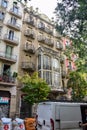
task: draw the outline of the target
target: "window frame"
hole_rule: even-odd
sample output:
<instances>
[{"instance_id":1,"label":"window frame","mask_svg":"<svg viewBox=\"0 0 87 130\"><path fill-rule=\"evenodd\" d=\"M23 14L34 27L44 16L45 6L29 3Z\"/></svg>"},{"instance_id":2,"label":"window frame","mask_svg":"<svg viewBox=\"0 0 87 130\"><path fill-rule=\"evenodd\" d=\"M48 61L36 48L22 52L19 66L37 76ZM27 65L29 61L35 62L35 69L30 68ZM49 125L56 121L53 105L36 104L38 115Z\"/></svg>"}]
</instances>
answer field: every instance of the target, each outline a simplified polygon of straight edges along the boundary
<instances>
[{"instance_id":1,"label":"window frame","mask_svg":"<svg viewBox=\"0 0 87 130\"><path fill-rule=\"evenodd\" d=\"M2 1L1 5L5 8L7 8L8 4L8 1L6 0L2 0Z\"/></svg>"}]
</instances>

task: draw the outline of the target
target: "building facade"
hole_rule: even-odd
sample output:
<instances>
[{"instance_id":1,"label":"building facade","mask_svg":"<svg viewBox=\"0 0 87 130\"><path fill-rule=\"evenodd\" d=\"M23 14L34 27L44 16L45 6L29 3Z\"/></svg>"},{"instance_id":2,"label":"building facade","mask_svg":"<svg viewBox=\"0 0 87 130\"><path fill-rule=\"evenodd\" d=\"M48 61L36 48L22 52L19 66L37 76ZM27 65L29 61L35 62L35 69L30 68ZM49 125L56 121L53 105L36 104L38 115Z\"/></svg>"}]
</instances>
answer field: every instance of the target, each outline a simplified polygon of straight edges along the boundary
<instances>
[{"instance_id":1,"label":"building facade","mask_svg":"<svg viewBox=\"0 0 87 130\"><path fill-rule=\"evenodd\" d=\"M67 76L67 67L69 63L67 58L64 56L63 51L64 51L66 46L65 43L65 39L57 33L55 29L55 25L53 19L50 20L45 14L43 14L39 13L38 9L34 10L32 7L28 7L24 4L21 3L16 0L1 0L0 3L0 107L2 112L2 116L11 117L17 115L23 117L21 118L27 117L27 115L31 116L30 111L32 111L30 106L24 102L23 103L23 99L24 93L21 92L22 83L21 85L17 80L17 75L23 75L26 73L32 74L33 72L37 71L40 77L44 79L48 84L51 89L51 97L49 98L57 99L59 98L61 93L64 93L64 90L67 85L66 74Z\"/></svg>"},{"instance_id":2,"label":"building facade","mask_svg":"<svg viewBox=\"0 0 87 130\"><path fill-rule=\"evenodd\" d=\"M22 32L21 39L20 52L19 63L19 67L18 71L19 75L24 75L27 71L27 73L31 74L36 71L38 71L40 77L44 79L48 84L50 87L52 92L51 97L55 99L56 99L59 97L60 93L64 92L64 90L62 82L62 66L60 65L64 64L64 57L62 53L63 49L63 43L61 39L61 37L55 30L55 26L53 21L48 18L45 14L40 14L38 10L33 10L33 7L29 7L31 8L25 8L24 11L23 19ZM19 102L17 102L18 106L18 113L26 113L26 115L29 114L27 108L29 109L27 105L27 107L24 107L22 100L23 94L20 90L22 86L19 83L18 87L18 91ZM20 101L21 102L21 106L20 104Z\"/></svg>"},{"instance_id":3,"label":"building facade","mask_svg":"<svg viewBox=\"0 0 87 130\"><path fill-rule=\"evenodd\" d=\"M12 0L0 0L0 106L2 113L2 115L0 116L10 117L8 116L12 117L16 112L16 100L17 96L16 95L17 91L16 82L16 78L18 71L18 66L19 54L20 40L21 36L22 20L22 12L23 8L21 4L16 1L15 2Z\"/></svg>"}]
</instances>

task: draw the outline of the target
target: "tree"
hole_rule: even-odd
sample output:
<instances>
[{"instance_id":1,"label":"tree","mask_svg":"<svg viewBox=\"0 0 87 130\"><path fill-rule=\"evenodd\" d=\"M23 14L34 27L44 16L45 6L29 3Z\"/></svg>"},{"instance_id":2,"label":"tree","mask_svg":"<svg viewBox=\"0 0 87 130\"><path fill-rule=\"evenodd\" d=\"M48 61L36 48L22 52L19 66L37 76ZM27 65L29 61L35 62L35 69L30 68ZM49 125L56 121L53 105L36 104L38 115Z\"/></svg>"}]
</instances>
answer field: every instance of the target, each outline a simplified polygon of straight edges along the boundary
<instances>
[{"instance_id":1,"label":"tree","mask_svg":"<svg viewBox=\"0 0 87 130\"><path fill-rule=\"evenodd\" d=\"M25 74L24 76L18 78L23 84L23 86L21 90L22 91L27 95L24 97L24 99L25 101L32 105L35 103L37 103L43 100L46 100L48 95L50 91L50 88L44 80L38 77L38 73L36 72L35 72L30 76L29 74Z\"/></svg>"},{"instance_id":2,"label":"tree","mask_svg":"<svg viewBox=\"0 0 87 130\"><path fill-rule=\"evenodd\" d=\"M73 45L72 45L74 49L74 53L78 54L79 57L77 63L76 61L79 71L86 71L87 73L87 61L86 63L87 59L87 0L62 0L60 1L58 0L57 7L55 8L56 20L56 28L61 34L65 36L69 36L73 42Z\"/></svg>"},{"instance_id":3,"label":"tree","mask_svg":"<svg viewBox=\"0 0 87 130\"><path fill-rule=\"evenodd\" d=\"M87 95L87 87L86 74L84 74L80 72L72 72L71 71L70 76L68 80L68 83L67 84L68 88L72 88L72 100L76 101L80 101L84 99L83 98Z\"/></svg>"}]
</instances>

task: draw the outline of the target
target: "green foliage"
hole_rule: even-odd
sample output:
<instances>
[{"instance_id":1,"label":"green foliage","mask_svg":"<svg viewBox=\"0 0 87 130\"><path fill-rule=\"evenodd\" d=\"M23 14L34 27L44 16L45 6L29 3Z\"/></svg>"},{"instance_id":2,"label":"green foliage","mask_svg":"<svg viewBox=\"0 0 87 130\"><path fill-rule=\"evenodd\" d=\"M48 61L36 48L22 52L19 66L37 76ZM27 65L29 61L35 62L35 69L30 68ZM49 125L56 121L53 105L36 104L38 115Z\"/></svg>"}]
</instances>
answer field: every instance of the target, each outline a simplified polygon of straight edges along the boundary
<instances>
[{"instance_id":1,"label":"green foliage","mask_svg":"<svg viewBox=\"0 0 87 130\"><path fill-rule=\"evenodd\" d=\"M73 1L69 0L62 0L60 3L58 0L57 7L55 8L57 19L57 27L61 30L62 34L65 34L66 36L67 33L73 36L73 37L77 37L77 36L79 37L83 35L85 31L86 32L87 32L87 28L85 28L87 24L87 0L71 0ZM85 32L86 36L87 36L87 35Z\"/></svg>"},{"instance_id":2,"label":"green foliage","mask_svg":"<svg viewBox=\"0 0 87 130\"><path fill-rule=\"evenodd\" d=\"M26 96L24 98L25 101L31 104L37 103L43 100L46 100L48 95L50 91L50 88L44 80L38 77L38 73L36 72L34 72L33 75L29 76L31 75L25 74L24 76L20 77L19 76L19 80L23 83L23 88L21 89L25 94L26 92Z\"/></svg>"},{"instance_id":3,"label":"green foliage","mask_svg":"<svg viewBox=\"0 0 87 130\"><path fill-rule=\"evenodd\" d=\"M18 74L17 72L13 72L13 77L16 78Z\"/></svg>"},{"instance_id":4,"label":"green foliage","mask_svg":"<svg viewBox=\"0 0 87 130\"><path fill-rule=\"evenodd\" d=\"M77 101L81 101L87 94L87 78L86 80L87 75L87 74L86 74L79 72L71 72L69 77L70 77L67 84L68 88L72 88L72 100Z\"/></svg>"},{"instance_id":5,"label":"green foliage","mask_svg":"<svg viewBox=\"0 0 87 130\"><path fill-rule=\"evenodd\" d=\"M57 31L59 31L62 35L66 36L66 35L70 37L73 42L73 47L74 53L78 54L79 59L76 62L78 69L78 71L82 71L87 72L87 61L86 63L87 59L87 0L61 0L63 1L58 1L57 3L57 7L55 8L56 20L56 24L57 22L56 27ZM68 55L70 54L70 49L69 49L65 52L67 56Z\"/></svg>"}]
</instances>

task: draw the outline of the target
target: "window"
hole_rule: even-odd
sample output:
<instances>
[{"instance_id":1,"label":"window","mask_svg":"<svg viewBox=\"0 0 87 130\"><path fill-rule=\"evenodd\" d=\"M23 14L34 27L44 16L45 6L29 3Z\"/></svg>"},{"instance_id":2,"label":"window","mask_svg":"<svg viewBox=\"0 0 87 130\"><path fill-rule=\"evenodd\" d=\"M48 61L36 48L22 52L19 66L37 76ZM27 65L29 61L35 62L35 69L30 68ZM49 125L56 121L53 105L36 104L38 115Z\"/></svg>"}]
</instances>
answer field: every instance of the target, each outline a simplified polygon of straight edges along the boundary
<instances>
[{"instance_id":1,"label":"window","mask_svg":"<svg viewBox=\"0 0 87 130\"><path fill-rule=\"evenodd\" d=\"M69 64L68 69L72 70L72 63L70 61Z\"/></svg>"},{"instance_id":2,"label":"window","mask_svg":"<svg viewBox=\"0 0 87 130\"><path fill-rule=\"evenodd\" d=\"M60 64L58 60L57 59L53 59L53 70L59 71L60 68Z\"/></svg>"},{"instance_id":3,"label":"window","mask_svg":"<svg viewBox=\"0 0 87 130\"><path fill-rule=\"evenodd\" d=\"M5 8L7 8L7 1L6 0L2 0L2 6Z\"/></svg>"},{"instance_id":4,"label":"window","mask_svg":"<svg viewBox=\"0 0 87 130\"><path fill-rule=\"evenodd\" d=\"M14 6L13 7L13 12L18 14L18 7Z\"/></svg>"},{"instance_id":5,"label":"window","mask_svg":"<svg viewBox=\"0 0 87 130\"><path fill-rule=\"evenodd\" d=\"M32 41L26 41L25 44L25 50L27 51L32 50L33 52L34 47L32 43Z\"/></svg>"},{"instance_id":6,"label":"window","mask_svg":"<svg viewBox=\"0 0 87 130\"><path fill-rule=\"evenodd\" d=\"M31 15L29 16L30 22L34 22L34 20L32 16Z\"/></svg>"},{"instance_id":7,"label":"window","mask_svg":"<svg viewBox=\"0 0 87 130\"><path fill-rule=\"evenodd\" d=\"M7 58L11 58L12 56L12 48L13 50L12 46L7 45L6 48L6 53L5 53Z\"/></svg>"},{"instance_id":8,"label":"window","mask_svg":"<svg viewBox=\"0 0 87 130\"><path fill-rule=\"evenodd\" d=\"M11 40L15 39L14 38L14 31L10 30L9 33L9 37L7 37Z\"/></svg>"},{"instance_id":9,"label":"window","mask_svg":"<svg viewBox=\"0 0 87 130\"><path fill-rule=\"evenodd\" d=\"M0 26L0 37L2 33L2 26Z\"/></svg>"},{"instance_id":10,"label":"window","mask_svg":"<svg viewBox=\"0 0 87 130\"><path fill-rule=\"evenodd\" d=\"M49 56L45 55L44 54L43 61L43 69L45 69L50 70L51 68L51 58Z\"/></svg>"},{"instance_id":11,"label":"window","mask_svg":"<svg viewBox=\"0 0 87 130\"><path fill-rule=\"evenodd\" d=\"M43 74L43 78L46 82L47 83L50 85L52 85L52 73L48 71L44 71Z\"/></svg>"},{"instance_id":12,"label":"window","mask_svg":"<svg viewBox=\"0 0 87 130\"><path fill-rule=\"evenodd\" d=\"M4 64L3 67L3 75L11 76L10 75L10 67L11 69L10 65L6 64Z\"/></svg>"},{"instance_id":13,"label":"window","mask_svg":"<svg viewBox=\"0 0 87 130\"><path fill-rule=\"evenodd\" d=\"M42 22L39 23L39 28L43 28L44 29L45 28L45 24Z\"/></svg>"},{"instance_id":14,"label":"window","mask_svg":"<svg viewBox=\"0 0 87 130\"><path fill-rule=\"evenodd\" d=\"M61 86L61 81L60 68L60 64L59 60L55 58L56 59L51 60L53 59L49 56L47 55L39 55L38 58L38 64L39 76L44 79L47 83L48 84L52 86L53 85L55 87L60 88ZM41 65L42 63L42 67L41 69Z\"/></svg>"},{"instance_id":15,"label":"window","mask_svg":"<svg viewBox=\"0 0 87 130\"><path fill-rule=\"evenodd\" d=\"M11 22L14 26L16 23L17 19L15 17L11 17Z\"/></svg>"},{"instance_id":16,"label":"window","mask_svg":"<svg viewBox=\"0 0 87 130\"><path fill-rule=\"evenodd\" d=\"M54 73L53 75L54 79L54 86L55 86L59 87L60 85L60 74L59 74L55 72Z\"/></svg>"},{"instance_id":17,"label":"window","mask_svg":"<svg viewBox=\"0 0 87 130\"><path fill-rule=\"evenodd\" d=\"M38 70L41 69L41 55L38 55Z\"/></svg>"},{"instance_id":18,"label":"window","mask_svg":"<svg viewBox=\"0 0 87 130\"><path fill-rule=\"evenodd\" d=\"M5 13L4 12L0 12L0 20L3 20L4 18Z\"/></svg>"},{"instance_id":19,"label":"window","mask_svg":"<svg viewBox=\"0 0 87 130\"><path fill-rule=\"evenodd\" d=\"M70 44L71 44L69 40L66 40L65 43L66 46L70 46Z\"/></svg>"}]
</instances>

